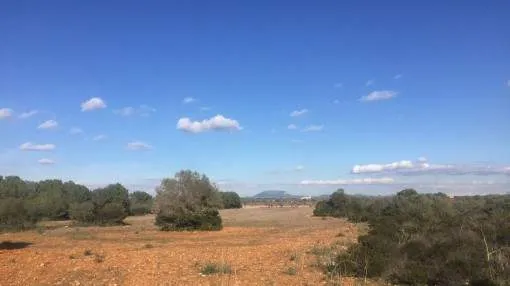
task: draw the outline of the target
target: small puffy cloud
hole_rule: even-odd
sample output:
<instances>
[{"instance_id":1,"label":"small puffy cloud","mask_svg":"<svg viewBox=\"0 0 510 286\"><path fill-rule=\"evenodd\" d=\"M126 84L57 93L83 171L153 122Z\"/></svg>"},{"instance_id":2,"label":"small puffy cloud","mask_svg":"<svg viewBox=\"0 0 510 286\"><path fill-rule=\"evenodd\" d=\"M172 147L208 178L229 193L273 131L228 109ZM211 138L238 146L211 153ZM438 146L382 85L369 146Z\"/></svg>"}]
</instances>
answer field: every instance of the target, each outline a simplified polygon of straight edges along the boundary
<instances>
[{"instance_id":1,"label":"small puffy cloud","mask_svg":"<svg viewBox=\"0 0 510 286\"><path fill-rule=\"evenodd\" d=\"M401 78L402 76L402 74L398 74L394 76L395 81L396 80Z\"/></svg>"},{"instance_id":2,"label":"small puffy cloud","mask_svg":"<svg viewBox=\"0 0 510 286\"><path fill-rule=\"evenodd\" d=\"M77 127L74 127L70 129L69 133L72 135L74 135L83 134L84 132L83 130Z\"/></svg>"},{"instance_id":3,"label":"small puffy cloud","mask_svg":"<svg viewBox=\"0 0 510 286\"><path fill-rule=\"evenodd\" d=\"M367 86L369 86L373 85L375 81L373 80L369 80L364 84Z\"/></svg>"},{"instance_id":4,"label":"small puffy cloud","mask_svg":"<svg viewBox=\"0 0 510 286\"><path fill-rule=\"evenodd\" d=\"M302 132L318 132L323 130L324 126L322 125L310 125L302 129Z\"/></svg>"},{"instance_id":5,"label":"small puffy cloud","mask_svg":"<svg viewBox=\"0 0 510 286\"><path fill-rule=\"evenodd\" d=\"M360 98L360 101L365 102L370 102L374 101L387 100L395 97L396 95L397 97L397 92L388 90L384 90L380 91L374 91L367 95Z\"/></svg>"},{"instance_id":6,"label":"small puffy cloud","mask_svg":"<svg viewBox=\"0 0 510 286\"><path fill-rule=\"evenodd\" d=\"M507 81L507 86L510 87L510 80Z\"/></svg>"},{"instance_id":7,"label":"small puffy cloud","mask_svg":"<svg viewBox=\"0 0 510 286\"><path fill-rule=\"evenodd\" d=\"M290 113L291 118L292 117L296 117L301 116L307 113L308 113L308 109L303 109L299 110L295 110Z\"/></svg>"},{"instance_id":8,"label":"small puffy cloud","mask_svg":"<svg viewBox=\"0 0 510 286\"><path fill-rule=\"evenodd\" d=\"M177 123L177 129L180 130L193 133L199 133L207 131L213 131L236 130L241 130L242 128L237 120L227 118L221 115L217 115L211 118L201 121L191 121L191 119L186 117L179 119Z\"/></svg>"},{"instance_id":9,"label":"small puffy cloud","mask_svg":"<svg viewBox=\"0 0 510 286\"><path fill-rule=\"evenodd\" d=\"M157 110L147 105L141 105L137 108L131 107L126 107L112 111L114 112L112 113L122 116L131 116L133 115L148 116Z\"/></svg>"},{"instance_id":10,"label":"small puffy cloud","mask_svg":"<svg viewBox=\"0 0 510 286\"><path fill-rule=\"evenodd\" d=\"M335 104L339 104L340 102L340 100L336 99L332 102Z\"/></svg>"},{"instance_id":11,"label":"small puffy cloud","mask_svg":"<svg viewBox=\"0 0 510 286\"><path fill-rule=\"evenodd\" d=\"M21 113L19 116L20 119L26 119L31 117L37 114L39 112L36 110L32 110L30 111Z\"/></svg>"},{"instance_id":12,"label":"small puffy cloud","mask_svg":"<svg viewBox=\"0 0 510 286\"><path fill-rule=\"evenodd\" d=\"M53 129L57 127L58 126L58 122L54 120L48 120L42 123L38 126L38 129Z\"/></svg>"},{"instance_id":13,"label":"small puffy cloud","mask_svg":"<svg viewBox=\"0 0 510 286\"><path fill-rule=\"evenodd\" d=\"M127 149L130 150L135 151L144 150L148 150L152 149L152 146L146 143L139 141L134 141L127 144Z\"/></svg>"},{"instance_id":14,"label":"small puffy cloud","mask_svg":"<svg viewBox=\"0 0 510 286\"><path fill-rule=\"evenodd\" d=\"M307 180L301 181L302 186L303 185L360 185L383 184L390 184L394 183L394 178L384 177L382 178L373 178L351 179L347 179L325 180Z\"/></svg>"},{"instance_id":15,"label":"small puffy cloud","mask_svg":"<svg viewBox=\"0 0 510 286\"><path fill-rule=\"evenodd\" d=\"M106 103L100 98L98 97L93 97L86 101L81 104L81 110L82 112L86 111L90 111L98 109L102 109L107 107Z\"/></svg>"},{"instance_id":16,"label":"small puffy cloud","mask_svg":"<svg viewBox=\"0 0 510 286\"><path fill-rule=\"evenodd\" d=\"M187 104L192 103L197 101L198 100L192 97L185 97L182 101L183 104Z\"/></svg>"},{"instance_id":17,"label":"small puffy cloud","mask_svg":"<svg viewBox=\"0 0 510 286\"><path fill-rule=\"evenodd\" d=\"M0 108L0 120L3 119L11 117L13 113L13 110L9 108Z\"/></svg>"},{"instance_id":18,"label":"small puffy cloud","mask_svg":"<svg viewBox=\"0 0 510 286\"><path fill-rule=\"evenodd\" d=\"M303 171L304 170L304 166L300 165L298 165L293 169L296 171Z\"/></svg>"},{"instance_id":19,"label":"small puffy cloud","mask_svg":"<svg viewBox=\"0 0 510 286\"><path fill-rule=\"evenodd\" d=\"M200 107L200 110L203 111L208 111L212 109L212 108L208 106L207 106Z\"/></svg>"},{"instance_id":20,"label":"small puffy cloud","mask_svg":"<svg viewBox=\"0 0 510 286\"><path fill-rule=\"evenodd\" d=\"M94 141L99 141L103 140L107 138L107 136L103 134L101 134L96 136L95 136L91 139Z\"/></svg>"},{"instance_id":21,"label":"small puffy cloud","mask_svg":"<svg viewBox=\"0 0 510 286\"><path fill-rule=\"evenodd\" d=\"M50 159L44 158L43 159L39 159L38 162L39 164L44 165L50 165L55 164L55 161Z\"/></svg>"},{"instance_id":22,"label":"small puffy cloud","mask_svg":"<svg viewBox=\"0 0 510 286\"><path fill-rule=\"evenodd\" d=\"M292 130L296 130L298 127L294 124L289 124L287 127L287 129Z\"/></svg>"},{"instance_id":23,"label":"small puffy cloud","mask_svg":"<svg viewBox=\"0 0 510 286\"><path fill-rule=\"evenodd\" d=\"M27 142L20 145L19 149L25 151L50 151L55 149L56 147L56 145L52 144L34 144L30 142Z\"/></svg>"}]
</instances>

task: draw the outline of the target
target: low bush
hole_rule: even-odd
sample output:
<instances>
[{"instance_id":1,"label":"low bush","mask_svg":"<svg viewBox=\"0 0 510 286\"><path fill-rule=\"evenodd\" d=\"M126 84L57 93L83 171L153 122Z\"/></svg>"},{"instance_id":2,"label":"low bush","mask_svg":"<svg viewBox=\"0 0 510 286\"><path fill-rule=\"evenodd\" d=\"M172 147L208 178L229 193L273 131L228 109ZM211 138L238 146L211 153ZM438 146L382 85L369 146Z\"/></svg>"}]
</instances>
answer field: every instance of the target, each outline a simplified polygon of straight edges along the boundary
<instances>
[{"instance_id":1,"label":"low bush","mask_svg":"<svg viewBox=\"0 0 510 286\"><path fill-rule=\"evenodd\" d=\"M242 208L242 204L240 196L235 192L220 192L221 197L222 201L222 208L225 209L231 209Z\"/></svg>"},{"instance_id":2,"label":"low bush","mask_svg":"<svg viewBox=\"0 0 510 286\"><path fill-rule=\"evenodd\" d=\"M127 212L125 207L120 203L112 202L113 203L108 203L99 208L96 209L96 214L95 223L101 225L111 225L122 224L124 219L128 216L128 212Z\"/></svg>"},{"instance_id":3,"label":"low bush","mask_svg":"<svg viewBox=\"0 0 510 286\"><path fill-rule=\"evenodd\" d=\"M292 276L297 274L297 269L293 266L291 266L287 268L284 272L285 274L290 275Z\"/></svg>"},{"instance_id":4,"label":"low bush","mask_svg":"<svg viewBox=\"0 0 510 286\"><path fill-rule=\"evenodd\" d=\"M4 198L0 200L0 232L7 231L21 231L33 228L37 220L36 218L30 215L26 207L26 203L23 199L17 198Z\"/></svg>"},{"instance_id":5,"label":"low bush","mask_svg":"<svg viewBox=\"0 0 510 286\"><path fill-rule=\"evenodd\" d=\"M340 192L333 194L329 200L317 206L317 214L345 217L354 222L367 221L370 226L368 234L360 236L357 244L353 245L345 252L336 255L333 262L321 268L330 275L349 275L366 278L382 278L393 285L506 285L510 278L510 195L463 197L450 198L443 194L420 194L413 190L407 189L390 198L374 198L352 197Z\"/></svg>"},{"instance_id":6,"label":"low bush","mask_svg":"<svg viewBox=\"0 0 510 286\"><path fill-rule=\"evenodd\" d=\"M193 230L202 230L206 231L215 230L222 230L222 220L217 209L206 209L198 212L191 212L180 214L171 214L165 215L161 214L156 217L156 225L160 227L161 230L168 231Z\"/></svg>"},{"instance_id":7,"label":"low bush","mask_svg":"<svg viewBox=\"0 0 510 286\"><path fill-rule=\"evenodd\" d=\"M95 219L96 219L95 208L93 203L89 201L90 202L76 203L71 205L70 208L69 212L70 214L70 218L79 222L89 224L94 223Z\"/></svg>"},{"instance_id":8,"label":"low bush","mask_svg":"<svg viewBox=\"0 0 510 286\"><path fill-rule=\"evenodd\" d=\"M205 264L205 265L201 267L200 273L204 275L221 274L231 274L232 270L230 265L225 263L212 263L210 262Z\"/></svg>"}]
</instances>

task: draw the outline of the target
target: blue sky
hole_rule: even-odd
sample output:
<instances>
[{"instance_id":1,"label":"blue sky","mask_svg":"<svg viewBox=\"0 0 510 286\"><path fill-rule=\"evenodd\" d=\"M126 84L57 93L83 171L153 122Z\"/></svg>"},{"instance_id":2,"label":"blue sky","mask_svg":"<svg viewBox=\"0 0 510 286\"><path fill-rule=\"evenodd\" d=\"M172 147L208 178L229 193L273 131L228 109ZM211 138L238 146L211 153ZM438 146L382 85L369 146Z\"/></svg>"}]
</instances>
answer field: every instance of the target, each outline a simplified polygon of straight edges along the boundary
<instances>
[{"instance_id":1,"label":"blue sky","mask_svg":"<svg viewBox=\"0 0 510 286\"><path fill-rule=\"evenodd\" d=\"M509 190L510 176L510 1L456 3L392 1L144 1L9 1L0 6L0 173L18 175L28 179L60 178L94 186L119 181L132 189L152 190L162 177L172 176L177 170L191 168L207 174L224 189L231 189L245 195L276 188L299 194L323 194L341 187L351 192L388 193L410 186L422 191L465 193L505 192Z\"/></svg>"}]
</instances>

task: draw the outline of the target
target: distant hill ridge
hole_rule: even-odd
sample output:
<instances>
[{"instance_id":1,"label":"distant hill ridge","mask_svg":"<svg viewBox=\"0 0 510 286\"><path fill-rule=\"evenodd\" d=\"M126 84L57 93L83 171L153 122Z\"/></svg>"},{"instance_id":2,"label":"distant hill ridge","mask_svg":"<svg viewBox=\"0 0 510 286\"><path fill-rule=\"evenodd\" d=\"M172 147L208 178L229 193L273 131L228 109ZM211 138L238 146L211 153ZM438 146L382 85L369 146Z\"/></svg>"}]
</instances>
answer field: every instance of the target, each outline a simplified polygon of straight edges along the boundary
<instances>
[{"instance_id":1,"label":"distant hill ridge","mask_svg":"<svg viewBox=\"0 0 510 286\"><path fill-rule=\"evenodd\" d=\"M298 198L299 196L292 195L287 193L286 191L280 190L265 190L267 191L263 191L253 196L253 198L260 199L270 199L289 198Z\"/></svg>"}]
</instances>

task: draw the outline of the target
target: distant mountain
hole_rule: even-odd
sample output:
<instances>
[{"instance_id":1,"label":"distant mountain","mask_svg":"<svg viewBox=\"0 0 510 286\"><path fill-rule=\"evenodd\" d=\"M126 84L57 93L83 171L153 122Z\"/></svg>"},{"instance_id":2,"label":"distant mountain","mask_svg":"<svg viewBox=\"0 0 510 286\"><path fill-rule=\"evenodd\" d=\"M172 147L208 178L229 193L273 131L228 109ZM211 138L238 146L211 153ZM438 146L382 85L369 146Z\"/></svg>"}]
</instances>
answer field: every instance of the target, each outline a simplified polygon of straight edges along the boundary
<instances>
[{"instance_id":1,"label":"distant mountain","mask_svg":"<svg viewBox=\"0 0 510 286\"><path fill-rule=\"evenodd\" d=\"M299 196L292 195L285 192L286 191L278 190L266 190L268 191L263 191L253 196L252 198L257 199L272 199L291 198L298 198Z\"/></svg>"}]
</instances>

